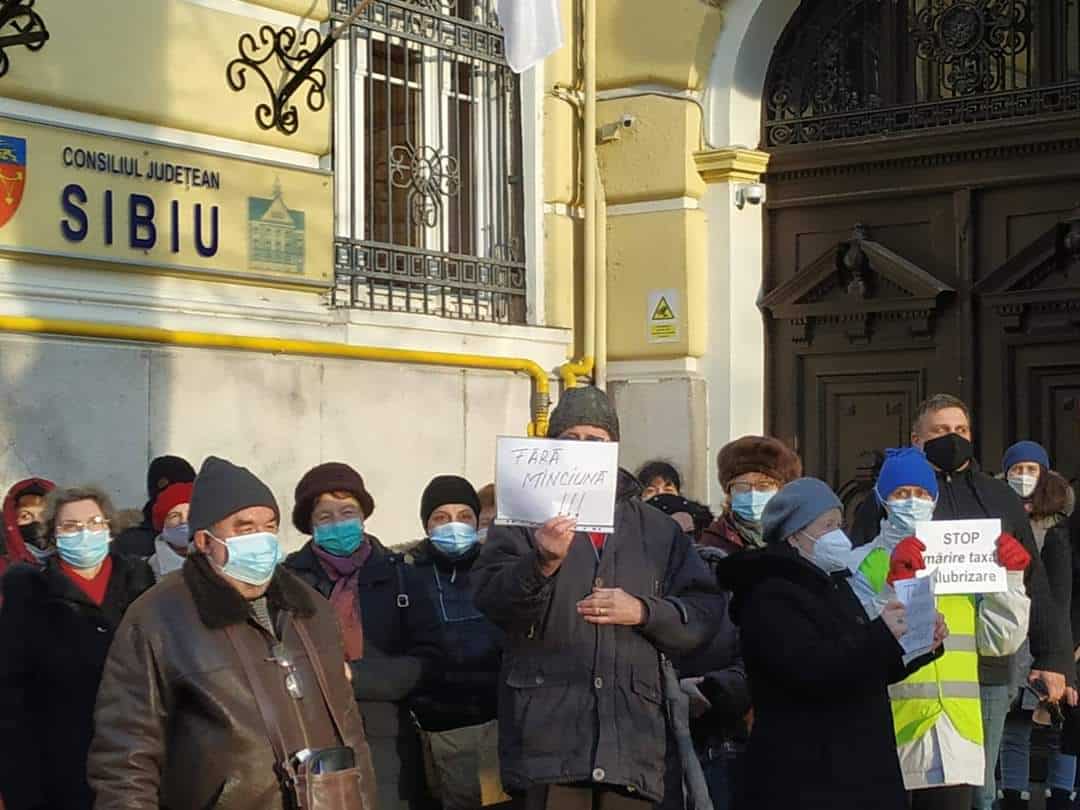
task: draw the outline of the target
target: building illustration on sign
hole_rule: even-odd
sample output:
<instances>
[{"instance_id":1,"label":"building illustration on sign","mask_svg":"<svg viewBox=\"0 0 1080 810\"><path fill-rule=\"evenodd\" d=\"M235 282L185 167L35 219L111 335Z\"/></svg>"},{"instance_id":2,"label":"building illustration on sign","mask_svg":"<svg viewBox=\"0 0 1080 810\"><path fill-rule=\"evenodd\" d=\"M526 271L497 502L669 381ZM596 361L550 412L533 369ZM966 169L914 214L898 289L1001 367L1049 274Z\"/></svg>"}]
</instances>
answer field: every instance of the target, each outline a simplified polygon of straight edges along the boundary
<instances>
[{"instance_id":1,"label":"building illustration on sign","mask_svg":"<svg viewBox=\"0 0 1080 810\"><path fill-rule=\"evenodd\" d=\"M21 138L0 135L0 227L2 227L13 217L21 202L27 174L26 159L26 141Z\"/></svg>"},{"instance_id":2,"label":"building illustration on sign","mask_svg":"<svg viewBox=\"0 0 1080 810\"><path fill-rule=\"evenodd\" d=\"M257 271L303 273L305 249L305 216L303 212L291 210L284 201L280 181L275 181L271 198L248 197L249 269Z\"/></svg>"}]
</instances>

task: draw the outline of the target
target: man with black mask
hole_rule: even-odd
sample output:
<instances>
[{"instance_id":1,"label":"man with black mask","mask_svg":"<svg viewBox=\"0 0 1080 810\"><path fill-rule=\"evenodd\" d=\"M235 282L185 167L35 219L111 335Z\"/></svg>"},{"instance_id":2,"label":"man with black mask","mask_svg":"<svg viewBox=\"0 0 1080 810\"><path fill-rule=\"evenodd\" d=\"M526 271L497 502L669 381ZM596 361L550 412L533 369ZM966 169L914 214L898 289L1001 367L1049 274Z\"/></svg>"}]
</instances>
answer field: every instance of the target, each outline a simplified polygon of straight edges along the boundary
<instances>
[{"instance_id":1,"label":"man with black mask","mask_svg":"<svg viewBox=\"0 0 1080 810\"><path fill-rule=\"evenodd\" d=\"M933 520L1000 519L1003 533L1011 535L1021 542L1033 559L1025 575L1025 584L1031 603L1029 638L1034 661L1031 681L1042 680L1051 701L1061 701L1066 689L1065 673L1072 669L1071 631L1054 603L1054 599L1022 502L1007 484L982 472L974 458L970 411L962 400L948 394L936 394L922 403L916 415L911 436L912 445L923 450L937 472L939 495ZM1010 657L980 658L979 674L986 760L986 777L983 787L976 789L975 810L991 810L996 794L994 774L1009 702ZM883 516L876 498L870 497L860 506L852 532L856 546L866 542L866 533L872 527L871 539L877 532Z\"/></svg>"}]
</instances>

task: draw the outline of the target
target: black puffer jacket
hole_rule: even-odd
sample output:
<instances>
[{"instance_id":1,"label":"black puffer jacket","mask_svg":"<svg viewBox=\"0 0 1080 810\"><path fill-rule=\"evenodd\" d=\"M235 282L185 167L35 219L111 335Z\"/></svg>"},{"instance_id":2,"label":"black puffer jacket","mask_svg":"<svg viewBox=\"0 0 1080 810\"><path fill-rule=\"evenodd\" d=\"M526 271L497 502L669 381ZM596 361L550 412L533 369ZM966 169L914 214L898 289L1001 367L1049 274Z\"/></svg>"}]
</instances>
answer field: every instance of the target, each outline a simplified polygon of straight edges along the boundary
<instances>
[{"instance_id":1,"label":"black puffer jacket","mask_svg":"<svg viewBox=\"0 0 1080 810\"><path fill-rule=\"evenodd\" d=\"M897 754L887 686L906 677L901 648L881 619L870 622L845 578L828 576L785 544L731 556L718 565L720 585L735 591L732 614L739 627L743 653L751 685L755 717L742 780L745 787L745 806L757 810L905 810L907 803Z\"/></svg>"},{"instance_id":2,"label":"black puffer jacket","mask_svg":"<svg viewBox=\"0 0 1080 810\"><path fill-rule=\"evenodd\" d=\"M419 609L415 615L429 618L427 624L413 623L411 635L413 656L430 658L431 662L425 682L411 697L411 706L422 728L432 731L441 731L482 724L496 718L502 632L475 606L473 568L481 550L480 546L475 547L461 559L452 560L426 541L413 553L413 565L408 568L408 591Z\"/></svg>"},{"instance_id":3,"label":"black puffer jacket","mask_svg":"<svg viewBox=\"0 0 1080 810\"><path fill-rule=\"evenodd\" d=\"M687 653L707 641L721 620L724 603L707 568L692 543L672 519L639 501L637 481L621 472L614 533L608 537L599 558L588 535L578 533L559 571L549 579L542 574L532 532L520 528L492 528L476 569L478 607L507 633L500 694L500 757L504 784L513 791L539 785L598 782L630 788L653 801L662 799L667 741L659 653ZM590 625L577 613L576 604L596 587L617 587L643 600L649 617L641 628Z\"/></svg>"},{"instance_id":4,"label":"black puffer jacket","mask_svg":"<svg viewBox=\"0 0 1080 810\"><path fill-rule=\"evenodd\" d=\"M405 557L388 550L368 534L373 552L360 571L358 581L359 603L364 636L364 658L351 662L354 692L362 715L376 775L379 810L401 810L426 806L427 799L423 776L423 762L418 736L409 711L409 697L424 679L430 665L430 658L411 655L411 622L426 626L432 620L418 616L425 608L421 602L414 603L408 591ZM334 586L309 543L286 559L285 566L328 599Z\"/></svg>"},{"instance_id":5,"label":"black puffer jacket","mask_svg":"<svg viewBox=\"0 0 1080 810\"><path fill-rule=\"evenodd\" d=\"M938 471L939 497L933 519L937 521L950 520L996 518L1001 520L1003 531L1016 537L1031 555L1032 561L1025 575L1025 586L1031 602L1029 637L1035 669L1061 673L1068 676L1074 668L1072 656L1072 636L1067 617L1058 607L1049 583L1043 561L1035 542L1028 517L1019 496L1004 482L981 472L973 462L966 471L948 474ZM852 527L854 545L863 545L877 536L883 514L875 498L870 497L860 506ZM1011 657L980 658L979 675L982 684L1008 684L1012 665ZM874 534L867 536L872 524Z\"/></svg>"},{"instance_id":6,"label":"black puffer jacket","mask_svg":"<svg viewBox=\"0 0 1080 810\"><path fill-rule=\"evenodd\" d=\"M67 810L89 810L94 801L86 774L87 756L93 733L93 713L107 653L121 619L134 600L154 584L154 576L146 563L114 554L104 602L99 608L65 575L54 557L43 570L26 564L10 568L3 581L4 605L0 615L0 793L8 810L49 807Z\"/></svg>"}]
</instances>

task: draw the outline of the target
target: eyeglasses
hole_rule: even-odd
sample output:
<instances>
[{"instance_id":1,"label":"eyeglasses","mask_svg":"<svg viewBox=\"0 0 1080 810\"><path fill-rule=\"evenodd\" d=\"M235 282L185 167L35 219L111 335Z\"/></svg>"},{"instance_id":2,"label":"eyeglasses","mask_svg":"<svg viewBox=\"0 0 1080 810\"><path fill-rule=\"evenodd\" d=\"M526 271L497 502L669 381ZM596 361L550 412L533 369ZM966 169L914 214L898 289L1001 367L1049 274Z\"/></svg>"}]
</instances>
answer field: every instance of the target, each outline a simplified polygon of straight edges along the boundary
<instances>
[{"instance_id":1,"label":"eyeglasses","mask_svg":"<svg viewBox=\"0 0 1080 810\"><path fill-rule=\"evenodd\" d=\"M737 494L747 494L753 491L761 493L771 492L775 493L779 488L775 482L755 482L753 483L739 482L731 485L731 492Z\"/></svg>"},{"instance_id":2,"label":"eyeglasses","mask_svg":"<svg viewBox=\"0 0 1080 810\"><path fill-rule=\"evenodd\" d=\"M56 525L56 530L58 534L65 535L77 534L85 529L94 532L98 532L109 527L110 523L107 519L98 516L84 522L75 520L66 520L61 522Z\"/></svg>"}]
</instances>

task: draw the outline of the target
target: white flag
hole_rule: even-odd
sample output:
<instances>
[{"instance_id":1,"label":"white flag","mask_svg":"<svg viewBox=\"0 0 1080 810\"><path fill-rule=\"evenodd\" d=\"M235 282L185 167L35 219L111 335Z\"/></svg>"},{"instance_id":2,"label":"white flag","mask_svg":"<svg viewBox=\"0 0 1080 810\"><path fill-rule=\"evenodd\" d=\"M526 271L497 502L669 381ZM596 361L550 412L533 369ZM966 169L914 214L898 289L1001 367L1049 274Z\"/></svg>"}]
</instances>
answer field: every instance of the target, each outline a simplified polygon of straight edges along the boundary
<instances>
[{"instance_id":1,"label":"white flag","mask_svg":"<svg viewBox=\"0 0 1080 810\"><path fill-rule=\"evenodd\" d=\"M563 37L559 7L559 0L498 0L497 11L500 22L505 32L506 58L511 69L517 73L526 71L562 47Z\"/></svg>"}]
</instances>

